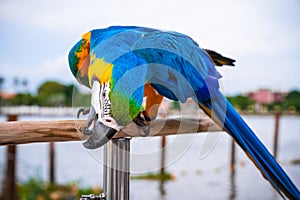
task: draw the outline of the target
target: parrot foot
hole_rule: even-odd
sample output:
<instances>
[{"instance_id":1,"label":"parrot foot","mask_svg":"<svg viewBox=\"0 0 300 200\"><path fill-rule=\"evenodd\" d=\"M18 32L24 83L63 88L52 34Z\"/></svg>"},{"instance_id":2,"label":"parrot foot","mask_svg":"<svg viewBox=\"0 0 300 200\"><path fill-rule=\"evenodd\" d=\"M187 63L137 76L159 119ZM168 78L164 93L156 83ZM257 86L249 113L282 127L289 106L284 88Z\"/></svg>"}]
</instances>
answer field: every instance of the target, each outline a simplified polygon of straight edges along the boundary
<instances>
[{"instance_id":1,"label":"parrot foot","mask_svg":"<svg viewBox=\"0 0 300 200\"><path fill-rule=\"evenodd\" d=\"M90 112L90 108L79 108L77 112L77 116L78 120L81 114L85 115L89 113Z\"/></svg>"},{"instance_id":2,"label":"parrot foot","mask_svg":"<svg viewBox=\"0 0 300 200\"><path fill-rule=\"evenodd\" d=\"M94 128L95 122L98 118L98 116L95 112L94 108L92 107L90 108L80 108L77 112L77 118L79 118L81 114L86 115L88 114L87 127L84 127L82 130L82 132L86 135L91 135L93 134L93 130Z\"/></svg>"},{"instance_id":3,"label":"parrot foot","mask_svg":"<svg viewBox=\"0 0 300 200\"><path fill-rule=\"evenodd\" d=\"M141 136L145 136L144 137L149 135L150 131L150 125L149 127L151 120L151 118L145 113L147 112L143 110L142 112L141 110L137 117L134 118L133 121L141 130L142 128L142 131Z\"/></svg>"}]
</instances>

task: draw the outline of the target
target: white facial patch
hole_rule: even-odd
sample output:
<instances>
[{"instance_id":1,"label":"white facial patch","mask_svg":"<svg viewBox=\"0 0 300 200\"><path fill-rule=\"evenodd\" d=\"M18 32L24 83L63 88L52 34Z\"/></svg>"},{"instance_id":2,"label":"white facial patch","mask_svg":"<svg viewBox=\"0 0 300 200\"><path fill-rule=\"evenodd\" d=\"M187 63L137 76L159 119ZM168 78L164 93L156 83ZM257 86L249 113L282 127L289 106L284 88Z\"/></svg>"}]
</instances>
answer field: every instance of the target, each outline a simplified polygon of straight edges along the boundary
<instances>
[{"instance_id":1,"label":"white facial patch","mask_svg":"<svg viewBox=\"0 0 300 200\"><path fill-rule=\"evenodd\" d=\"M101 85L98 81L93 81L92 92L91 104L94 108L97 115L98 113L98 120L108 127L114 128L114 129L118 131L122 128L124 128L122 126L118 126L117 122L111 117L111 102L109 97L110 89L110 83L108 82Z\"/></svg>"},{"instance_id":2,"label":"white facial patch","mask_svg":"<svg viewBox=\"0 0 300 200\"><path fill-rule=\"evenodd\" d=\"M95 110L95 112L99 115L101 112L101 107L100 102L99 95L101 88L100 83L97 81L93 81L92 89L91 94L92 92L91 100L91 104Z\"/></svg>"},{"instance_id":3,"label":"white facial patch","mask_svg":"<svg viewBox=\"0 0 300 200\"><path fill-rule=\"evenodd\" d=\"M99 81L93 81L92 90L91 105L94 107L95 111L99 118L108 117L110 117L110 114L111 102L109 98L110 86L109 82L104 84L100 85Z\"/></svg>"}]
</instances>

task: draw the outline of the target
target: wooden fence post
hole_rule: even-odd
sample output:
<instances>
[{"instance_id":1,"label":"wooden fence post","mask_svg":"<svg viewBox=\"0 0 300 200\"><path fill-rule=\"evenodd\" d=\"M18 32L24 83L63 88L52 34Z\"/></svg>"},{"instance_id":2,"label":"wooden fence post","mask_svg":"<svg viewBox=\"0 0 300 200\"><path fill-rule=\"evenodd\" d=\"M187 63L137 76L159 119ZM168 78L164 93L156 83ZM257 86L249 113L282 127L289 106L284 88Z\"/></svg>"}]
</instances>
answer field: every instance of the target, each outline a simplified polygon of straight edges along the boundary
<instances>
[{"instance_id":1,"label":"wooden fence post","mask_svg":"<svg viewBox=\"0 0 300 200\"><path fill-rule=\"evenodd\" d=\"M165 162L166 154L165 150L166 142L166 136L161 136L161 159L160 174L162 177L165 173ZM165 193L164 182L164 180L161 180L160 183L159 190L160 188L160 193L163 195L165 195L166 191Z\"/></svg>"},{"instance_id":2,"label":"wooden fence post","mask_svg":"<svg viewBox=\"0 0 300 200\"><path fill-rule=\"evenodd\" d=\"M16 179L15 175L16 169L15 163L16 165L16 156L17 146L15 145L8 145L7 148L7 160L6 171L3 186L2 191L1 200L17 200L18 198L16 184ZM7 117L7 121L17 121L18 116L16 115L8 115Z\"/></svg>"},{"instance_id":3,"label":"wooden fence post","mask_svg":"<svg viewBox=\"0 0 300 200\"><path fill-rule=\"evenodd\" d=\"M230 168L231 172L234 172L235 170L235 141L233 138L231 141L231 157Z\"/></svg>"},{"instance_id":4,"label":"wooden fence post","mask_svg":"<svg viewBox=\"0 0 300 200\"><path fill-rule=\"evenodd\" d=\"M278 144L279 132L279 126L280 116L280 112L275 112L275 123L274 138L273 151L273 155L276 160L277 157Z\"/></svg>"},{"instance_id":5,"label":"wooden fence post","mask_svg":"<svg viewBox=\"0 0 300 200\"><path fill-rule=\"evenodd\" d=\"M166 140L166 136L162 136L161 139L161 163L160 172L162 176L165 172L165 166L164 168L165 164L165 152Z\"/></svg>"},{"instance_id":6,"label":"wooden fence post","mask_svg":"<svg viewBox=\"0 0 300 200\"><path fill-rule=\"evenodd\" d=\"M50 182L51 184L55 184L55 144L54 142L50 142L49 145L49 176Z\"/></svg>"}]
</instances>

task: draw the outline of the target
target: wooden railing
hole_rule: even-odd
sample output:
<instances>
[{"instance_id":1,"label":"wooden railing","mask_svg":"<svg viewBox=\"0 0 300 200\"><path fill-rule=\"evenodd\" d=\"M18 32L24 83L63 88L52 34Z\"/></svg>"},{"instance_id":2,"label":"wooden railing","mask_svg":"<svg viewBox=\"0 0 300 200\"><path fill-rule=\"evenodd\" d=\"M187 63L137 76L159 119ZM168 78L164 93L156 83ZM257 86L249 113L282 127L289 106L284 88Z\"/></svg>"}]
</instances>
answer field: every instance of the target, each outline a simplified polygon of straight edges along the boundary
<instances>
[{"instance_id":1,"label":"wooden railing","mask_svg":"<svg viewBox=\"0 0 300 200\"><path fill-rule=\"evenodd\" d=\"M86 126L86 120L71 120L49 121L15 121L17 117L14 118L8 117L9 122L0 122L0 145L10 145L7 152L10 156L7 162L13 166L14 166L12 155L14 155L15 149L15 145L18 144L41 142L77 141L87 139L87 137L82 134L81 129ZM129 179L130 153L130 137L139 137L141 134L141 130L133 122L126 126L126 127L116 134L112 140L108 144L104 146L104 165L103 169L104 181L103 185L104 193L104 199L109 200L118 199L129 200ZM150 125L150 136L164 136L177 134L181 134L205 132L218 132L223 130L208 117L204 115L197 119L193 118L159 119L154 120ZM276 156L280 113L275 113L274 155ZM231 170L234 175L235 153L235 146L233 140L232 144L231 157ZM7 174L14 174L14 167L7 167ZM8 188L12 189L13 185L15 185L14 178L11 178L11 184L7 184ZM7 194L8 198L2 198L4 199L17 199ZM14 194L15 190L11 190L11 194Z\"/></svg>"},{"instance_id":2,"label":"wooden railing","mask_svg":"<svg viewBox=\"0 0 300 200\"><path fill-rule=\"evenodd\" d=\"M15 156L11 164L11 149L15 151L16 144L33 143L35 142L72 141L84 140L88 138L82 134L81 129L86 126L86 121L82 120L62 120L58 121L18 121L0 122L0 145L8 145L8 153L10 156L8 160L7 170L5 189L6 194L2 195L2 199L17 199L17 197L11 197L16 194L15 172L10 170L15 168ZM130 152L130 137L139 137L141 134L141 129L137 127L134 123L130 123L123 129L115 135L113 139L104 146L103 182L103 192L101 199L110 200L114 200L118 199L123 200L129 200ZM160 119L154 120L150 125L150 136L164 136L169 135L190 133L214 131L221 131L220 127L211 121L211 119L205 116L203 116L197 119L192 118ZM54 176L53 169L51 169L50 180L54 182ZM53 161L51 167L54 168L54 155L51 153L52 161ZM52 148L52 153L54 153L53 144L49 146Z\"/></svg>"},{"instance_id":3,"label":"wooden railing","mask_svg":"<svg viewBox=\"0 0 300 200\"><path fill-rule=\"evenodd\" d=\"M4 122L0 122L0 145L21 144L39 142L62 141L75 141L84 140L85 136L81 133L80 129L86 126L86 120L61 120L59 121L26 121ZM150 125L150 136L158 136L179 134L214 131L220 131L221 129L212 121L207 117L204 116L198 119L192 118L183 118L169 119L165 120L161 119L154 120ZM114 138L129 137L139 137L141 130L133 123L132 122L114 136Z\"/></svg>"}]
</instances>

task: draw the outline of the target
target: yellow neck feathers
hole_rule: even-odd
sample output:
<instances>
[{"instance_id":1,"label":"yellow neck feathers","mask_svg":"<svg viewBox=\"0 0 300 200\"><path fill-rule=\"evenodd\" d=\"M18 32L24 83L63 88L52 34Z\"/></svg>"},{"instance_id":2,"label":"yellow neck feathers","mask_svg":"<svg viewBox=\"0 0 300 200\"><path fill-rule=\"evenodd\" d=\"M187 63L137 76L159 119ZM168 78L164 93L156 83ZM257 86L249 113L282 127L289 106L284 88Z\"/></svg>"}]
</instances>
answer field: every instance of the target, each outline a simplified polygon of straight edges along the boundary
<instances>
[{"instance_id":1,"label":"yellow neck feathers","mask_svg":"<svg viewBox=\"0 0 300 200\"><path fill-rule=\"evenodd\" d=\"M89 83L91 86L93 77L94 77L98 78L101 84L108 82L109 82L112 76L112 72L113 64L105 62L103 58L102 59L98 58L93 54L90 58L91 60L91 65L89 66L88 75Z\"/></svg>"}]
</instances>

